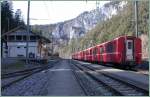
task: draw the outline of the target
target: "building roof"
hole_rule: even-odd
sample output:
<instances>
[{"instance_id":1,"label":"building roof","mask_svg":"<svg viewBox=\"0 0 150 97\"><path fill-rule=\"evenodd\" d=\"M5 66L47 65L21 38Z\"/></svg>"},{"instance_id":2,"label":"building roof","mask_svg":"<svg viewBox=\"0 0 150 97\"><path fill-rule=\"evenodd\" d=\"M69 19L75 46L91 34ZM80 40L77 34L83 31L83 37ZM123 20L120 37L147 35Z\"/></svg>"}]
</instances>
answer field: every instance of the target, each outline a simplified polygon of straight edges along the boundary
<instances>
[{"instance_id":1,"label":"building roof","mask_svg":"<svg viewBox=\"0 0 150 97\"><path fill-rule=\"evenodd\" d=\"M15 32L19 30L25 30L23 31L27 32L27 28L26 30L25 26L21 26L23 25L17 27L13 29L12 29L7 32L6 32L0 36L3 38L5 35L13 34L11 33L17 33ZM33 34L41 38L43 42L44 41L49 42L50 44L51 41L47 38L43 36L37 34L31 31L30 30L29 34ZM20 33L20 32L16 32L18 33ZM23 32L22 34L24 34Z\"/></svg>"}]
</instances>

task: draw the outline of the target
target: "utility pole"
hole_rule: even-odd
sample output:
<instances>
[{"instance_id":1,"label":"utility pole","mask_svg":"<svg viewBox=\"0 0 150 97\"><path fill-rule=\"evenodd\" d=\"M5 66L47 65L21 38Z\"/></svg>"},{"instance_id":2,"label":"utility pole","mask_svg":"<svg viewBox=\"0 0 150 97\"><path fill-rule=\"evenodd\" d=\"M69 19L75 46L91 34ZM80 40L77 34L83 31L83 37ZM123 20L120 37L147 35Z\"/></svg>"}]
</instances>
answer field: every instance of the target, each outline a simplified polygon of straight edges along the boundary
<instances>
[{"instance_id":1,"label":"utility pole","mask_svg":"<svg viewBox=\"0 0 150 97\"><path fill-rule=\"evenodd\" d=\"M52 47L51 52L53 56L53 35L51 31L51 37Z\"/></svg>"},{"instance_id":2,"label":"utility pole","mask_svg":"<svg viewBox=\"0 0 150 97\"><path fill-rule=\"evenodd\" d=\"M149 54L148 57L149 55L149 67L150 65L150 29L149 31L149 43L148 41L149 45L149 48L148 46L149 50L149 52L148 50ZM149 1L149 5L150 7L150 3ZM150 24L150 20L149 18L149 22ZM150 13L149 16L150 18Z\"/></svg>"},{"instance_id":3,"label":"utility pole","mask_svg":"<svg viewBox=\"0 0 150 97\"><path fill-rule=\"evenodd\" d=\"M99 1L96 0L96 8L98 11L99 7Z\"/></svg>"},{"instance_id":4,"label":"utility pole","mask_svg":"<svg viewBox=\"0 0 150 97\"><path fill-rule=\"evenodd\" d=\"M30 0L28 0L28 6L27 19L27 40L26 47L27 45L26 50L26 66L28 63L28 58L29 58L28 54L29 46L29 33L30 29L29 26L29 20L30 8Z\"/></svg>"},{"instance_id":5,"label":"utility pole","mask_svg":"<svg viewBox=\"0 0 150 97\"><path fill-rule=\"evenodd\" d=\"M138 1L135 1L135 27L136 37L138 37Z\"/></svg>"},{"instance_id":6,"label":"utility pole","mask_svg":"<svg viewBox=\"0 0 150 97\"><path fill-rule=\"evenodd\" d=\"M8 24L8 32L9 30L9 18L7 18Z\"/></svg>"}]
</instances>

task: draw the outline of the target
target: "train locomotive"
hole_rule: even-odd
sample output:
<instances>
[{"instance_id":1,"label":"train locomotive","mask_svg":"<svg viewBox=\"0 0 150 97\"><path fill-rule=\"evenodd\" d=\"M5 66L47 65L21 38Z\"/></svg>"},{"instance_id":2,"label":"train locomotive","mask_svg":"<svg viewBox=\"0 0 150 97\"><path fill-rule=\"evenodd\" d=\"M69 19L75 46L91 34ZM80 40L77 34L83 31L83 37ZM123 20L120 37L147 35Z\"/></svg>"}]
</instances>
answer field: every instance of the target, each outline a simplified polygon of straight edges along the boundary
<instances>
[{"instance_id":1,"label":"train locomotive","mask_svg":"<svg viewBox=\"0 0 150 97\"><path fill-rule=\"evenodd\" d=\"M109 63L113 64L118 67L128 68L132 68L136 66L141 63L141 55L142 57L141 48L141 39L133 36L123 36L119 37L114 39L115 40L110 41L100 44L97 45L89 48L82 51L76 52L72 54L72 59L83 61L91 62L104 63Z\"/></svg>"}]
</instances>

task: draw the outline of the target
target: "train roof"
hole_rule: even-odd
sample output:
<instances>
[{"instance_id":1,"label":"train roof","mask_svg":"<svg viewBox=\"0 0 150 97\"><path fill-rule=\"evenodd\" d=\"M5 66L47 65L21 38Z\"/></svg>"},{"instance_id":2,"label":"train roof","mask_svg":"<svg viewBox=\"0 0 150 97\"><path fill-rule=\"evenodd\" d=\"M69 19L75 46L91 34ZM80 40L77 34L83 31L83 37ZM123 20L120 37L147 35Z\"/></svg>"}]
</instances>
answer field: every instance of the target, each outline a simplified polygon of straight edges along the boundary
<instances>
[{"instance_id":1,"label":"train roof","mask_svg":"<svg viewBox=\"0 0 150 97\"><path fill-rule=\"evenodd\" d=\"M121 36L116 38L115 38L112 40L105 42L102 43L97 45L98 46L100 46L113 41L117 40L121 38L138 38L134 36Z\"/></svg>"},{"instance_id":2,"label":"train roof","mask_svg":"<svg viewBox=\"0 0 150 97\"><path fill-rule=\"evenodd\" d=\"M116 40L122 38L138 38L134 36L120 36L118 37L113 39L109 41L105 42L99 44L88 48L78 52L74 53L74 54L78 53L89 50L98 46L104 45L105 44Z\"/></svg>"}]
</instances>

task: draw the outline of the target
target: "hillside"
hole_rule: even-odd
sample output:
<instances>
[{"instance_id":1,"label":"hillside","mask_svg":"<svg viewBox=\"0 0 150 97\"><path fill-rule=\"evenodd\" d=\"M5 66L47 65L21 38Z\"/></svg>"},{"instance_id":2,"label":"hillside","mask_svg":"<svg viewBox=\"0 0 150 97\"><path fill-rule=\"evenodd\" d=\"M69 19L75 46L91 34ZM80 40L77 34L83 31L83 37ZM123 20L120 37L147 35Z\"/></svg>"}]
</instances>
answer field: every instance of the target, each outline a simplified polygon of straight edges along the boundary
<instances>
[{"instance_id":1,"label":"hillside","mask_svg":"<svg viewBox=\"0 0 150 97\"><path fill-rule=\"evenodd\" d=\"M101 7L90 11L86 11L80 14L76 18L69 20L68 20L54 24L44 25L33 25L32 28L38 30L40 30L42 35L47 37L50 38L51 38L51 32L53 36L53 40L54 44L59 44L56 46L60 47L61 46L65 46L69 43L71 39L75 38L79 38L82 37L93 28L99 23L100 23L110 18L118 13L118 11L121 11L126 4L126 2L125 1L119 2L121 1L116 1L108 3Z\"/></svg>"},{"instance_id":2,"label":"hillside","mask_svg":"<svg viewBox=\"0 0 150 97\"><path fill-rule=\"evenodd\" d=\"M126 5L122 11L120 11L115 15L114 15L110 18L105 21L102 22L97 24L92 30L88 31L84 36L77 39L78 38L73 38L68 46L63 48L60 52L62 57L69 57L72 52L76 52L77 51L82 50L91 46L94 45L110 40L111 40L119 36L126 35L135 35L134 12L134 2L128 1ZM149 2L147 1L140 1L138 5L138 10L139 22L138 20L139 28L139 32L140 36L138 37L144 37L140 35L145 35L146 39L142 38L142 42L145 41L142 45L142 51L144 55L147 54L148 56L148 25L149 13L148 15L149 9L148 10L149 6L148 7Z\"/></svg>"}]
</instances>

